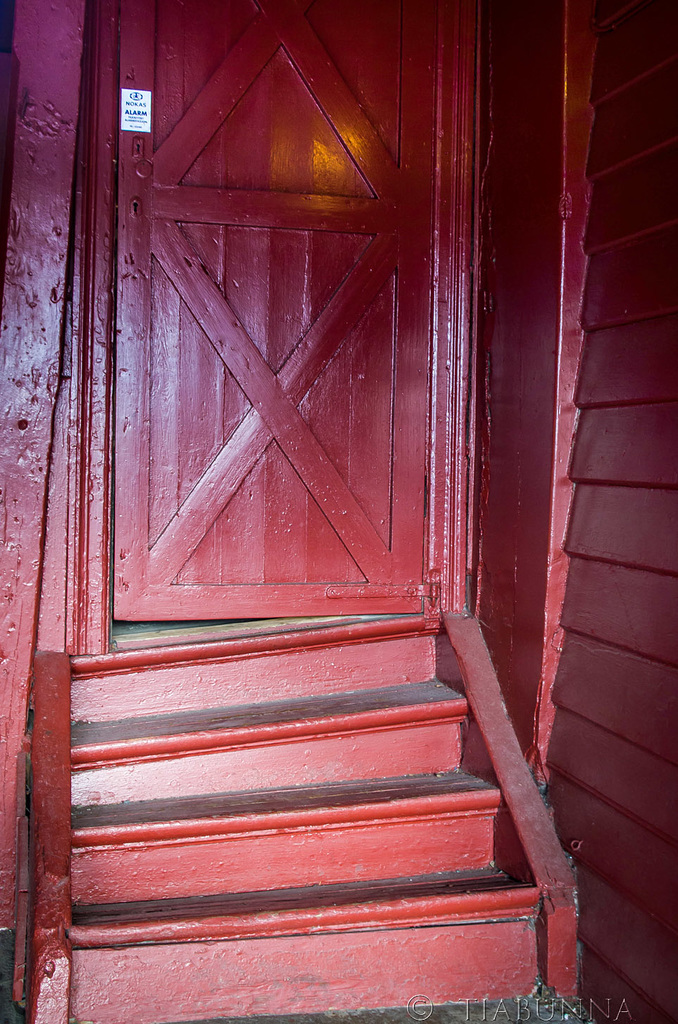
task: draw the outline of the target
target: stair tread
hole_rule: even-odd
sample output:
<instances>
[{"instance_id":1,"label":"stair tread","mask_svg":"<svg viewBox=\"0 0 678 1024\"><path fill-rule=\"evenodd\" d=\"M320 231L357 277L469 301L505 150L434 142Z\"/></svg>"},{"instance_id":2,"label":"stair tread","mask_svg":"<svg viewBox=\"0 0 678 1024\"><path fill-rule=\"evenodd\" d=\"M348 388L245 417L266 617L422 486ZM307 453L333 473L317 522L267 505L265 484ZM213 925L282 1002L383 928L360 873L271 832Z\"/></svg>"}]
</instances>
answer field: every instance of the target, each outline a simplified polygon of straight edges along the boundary
<instances>
[{"instance_id":1,"label":"stair tread","mask_svg":"<svg viewBox=\"0 0 678 1024\"><path fill-rule=\"evenodd\" d=\"M75 829L144 823L255 815L333 807L346 807L364 804L383 803L404 799L476 791L498 792L494 786L460 770L434 775L419 775L340 782L326 782L314 785L235 792L100 805L85 805L72 808L72 824Z\"/></svg>"},{"instance_id":2,"label":"stair tread","mask_svg":"<svg viewBox=\"0 0 678 1024\"><path fill-rule=\"evenodd\" d=\"M72 723L71 738L74 747L97 743L114 742L203 731L224 730L355 714L368 711L463 700L463 696L438 679L422 682L254 704L176 712L167 714L144 716L111 721L76 721Z\"/></svg>"},{"instance_id":3,"label":"stair tread","mask_svg":"<svg viewBox=\"0 0 678 1024\"><path fill-rule=\"evenodd\" d=\"M316 908L462 894L521 888L532 889L532 883L520 881L492 868L424 875L238 893L222 893L206 896L173 898L110 904L73 905L73 924L79 926L152 921L166 921Z\"/></svg>"}]
</instances>

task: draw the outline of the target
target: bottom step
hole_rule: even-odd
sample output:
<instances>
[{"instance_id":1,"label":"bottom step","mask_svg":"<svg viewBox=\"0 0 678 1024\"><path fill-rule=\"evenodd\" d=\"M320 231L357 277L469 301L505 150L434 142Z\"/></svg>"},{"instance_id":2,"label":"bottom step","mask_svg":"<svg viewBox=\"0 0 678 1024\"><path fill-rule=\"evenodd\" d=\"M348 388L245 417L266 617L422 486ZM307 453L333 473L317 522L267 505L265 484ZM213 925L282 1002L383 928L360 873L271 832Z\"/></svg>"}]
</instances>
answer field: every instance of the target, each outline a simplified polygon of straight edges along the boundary
<instances>
[{"instance_id":1,"label":"bottom step","mask_svg":"<svg viewBox=\"0 0 678 1024\"><path fill-rule=\"evenodd\" d=\"M534 923L540 890L493 871L482 870L206 897L75 907L70 937L74 945L71 1016L95 1024L162 1024L228 1016L316 1013L400 1005L422 995L433 1004L457 1000L512 997L532 990L537 976Z\"/></svg>"},{"instance_id":2,"label":"bottom step","mask_svg":"<svg viewBox=\"0 0 678 1024\"><path fill-rule=\"evenodd\" d=\"M70 1015L77 1020L99 1024L188 1022L206 1018L301 1013L406 1005L420 995L433 1003L513 997L533 990L537 973L534 924L530 919L374 931L369 930L280 937L74 950Z\"/></svg>"}]
</instances>

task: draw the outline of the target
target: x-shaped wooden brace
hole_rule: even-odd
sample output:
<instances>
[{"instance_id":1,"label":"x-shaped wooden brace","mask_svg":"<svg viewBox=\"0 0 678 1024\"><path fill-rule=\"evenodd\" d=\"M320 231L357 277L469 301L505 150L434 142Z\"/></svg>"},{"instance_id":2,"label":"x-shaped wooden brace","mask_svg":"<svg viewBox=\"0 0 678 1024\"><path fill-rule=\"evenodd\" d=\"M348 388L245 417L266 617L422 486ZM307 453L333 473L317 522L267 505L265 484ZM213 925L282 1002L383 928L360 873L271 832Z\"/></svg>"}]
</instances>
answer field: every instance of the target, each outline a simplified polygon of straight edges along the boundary
<instances>
[{"instance_id":1,"label":"x-shaped wooden brace","mask_svg":"<svg viewBox=\"0 0 678 1024\"><path fill-rule=\"evenodd\" d=\"M393 238L381 236L370 245L353 274L350 296L340 288L276 376L203 266L199 257L175 224L157 222L152 250L221 358L253 405L228 441L194 487L150 551L151 580L174 577L186 559L186 550L192 551L255 464L265 447L275 439L338 534L342 537L367 578L384 581L391 555L348 487L297 410L297 405L367 304L392 273L395 263Z\"/></svg>"},{"instance_id":2,"label":"x-shaped wooden brace","mask_svg":"<svg viewBox=\"0 0 678 1024\"><path fill-rule=\"evenodd\" d=\"M277 50L282 45L328 121L378 197L394 201L399 189L399 170L379 135L344 81L304 15L311 0L256 0L261 10L154 155L154 179L156 184L177 185L212 137Z\"/></svg>"},{"instance_id":3,"label":"x-shaped wooden brace","mask_svg":"<svg viewBox=\"0 0 678 1024\"><path fill-rule=\"evenodd\" d=\"M155 183L153 253L253 406L191 491L150 550L150 583L172 580L274 438L369 581L389 580L390 553L332 462L299 413L297 406L350 330L395 269L397 254L393 235L380 235L369 245L350 275L351 287L341 286L277 374L270 368L175 221L258 224L283 226L311 229L316 226L373 233L392 227L392 206L399 170L303 15L309 0L259 0L260 12L154 156ZM324 198L258 192L255 198L240 190L194 189L177 184L281 43L356 163L380 199Z\"/></svg>"}]
</instances>

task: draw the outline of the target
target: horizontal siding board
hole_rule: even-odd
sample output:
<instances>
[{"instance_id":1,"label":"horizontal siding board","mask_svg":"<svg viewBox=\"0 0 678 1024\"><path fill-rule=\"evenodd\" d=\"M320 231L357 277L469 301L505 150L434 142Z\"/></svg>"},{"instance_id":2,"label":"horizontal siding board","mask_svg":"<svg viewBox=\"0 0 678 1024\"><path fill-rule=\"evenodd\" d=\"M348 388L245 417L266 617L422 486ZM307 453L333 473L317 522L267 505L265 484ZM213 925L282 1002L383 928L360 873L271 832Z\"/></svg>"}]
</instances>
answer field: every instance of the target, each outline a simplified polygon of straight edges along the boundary
<instances>
[{"instance_id":1,"label":"horizontal siding board","mask_svg":"<svg viewBox=\"0 0 678 1024\"><path fill-rule=\"evenodd\" d=\"M592 89L592 101L597 102L607 95L674 57L678 51L678 4L673 0L654 0L647 7L611 32L601 35L598 42Z\"/></svg>"},{"instance_id":2,"label":"horizontal siding board","mask_svg":"<svg viewBox=\"0 0 678 1024\"><path fill-rule=\"evenodd\" d=\"M664 144L678 134L678 105L675 100L678 89L678 60L656 70L647 76L635 82L622 92L617 94L597 107L589 154L587 173L591 176L598 175L619 164Z\"/></svg>"},{"instance_id":3,"label":"horizontal siding board","mask_svg":"<svg viewBox=\"0 0 678 1024\"><path fill-rule=\"evenodd\" d=\"M576 861L604 876L610 885L624 893L646 911L674 930L678 921L678 887L675 883L676 847L579 786L553 771L549 793L555 812L556 827L566 849L571 850Z\"/></svg>"},{"instance_id":4,"label":"horizontal siding board","mask_svg":"<svg viewBox=\"0 0 678 1024\"><path fill-rule=\"evenodd\" d=\"M666 1015L656 1007L649 1004L647 1000L589 946L583 942L581 958L581 988L584 1007L593 1018L596 1014L599 1021L614 1020L652 1024L675 1024L675 1017Z\"/></svg>"},{"instance_id":5,"label":"horizontal siding board","mask_svg":"<svg viewBox=\"0 0 678 1024\"><path fill-rule=\"evenodd\" d=\"M584 410L580 417L575 443L571 474L572 479L578 482L622 483L663 487L677 487L678 481L678 402L664 404L592 409Z\"/></svg>"},{"instance_id":6,"label":"horizontal siding board","mask_svg":"<svg viewBox=\"0 0 678 1024\"><path fill-rule=\"evenodd\" d=\"M651 917L586 868L578 870L578 883L581 912L580 916L579 935L582 941L599 951L608 962L613 962L634 987L641 992L647 1001L669 1015L675 1011L675 1001L678 990L678 936ZM633 936L633 943L629 943L629 936Z\"/></svg>"},{"instance_id":7,"label":"horizontal siding board","mask_svg":"<svg viewBox=\"0 0 678 1024\"><path fill-rule=\"evenodd\" d=\"M595 484L580 484L576 488L566 546L568 554L610 561L635 567L678 573L678 490L665 490Z\"/></svg>"},{"instance_id":8,"label":"horizontal siding board","mask_svg":"<svg viewBox=\"0 0 678 1024\"><path fill-rule=\"evenodd\" d=\"M678 315L667 316L589 333L586 337L577 385L576 400L579 407L678 400Z\"/></svg>"},{"instance_id":9,"label":"horizontal siding board","mask_svg":"<svg viewBox=\"0 0 678 1024\"><path fill-rule=\"evenodd\" d=\"M591 201L586 241L586 251L610 246L622 239L660 228L678 220L678 145L672 145L631 164L620 168L594 182ZM678 92L678 75L675 88Z\"/></svg>"},{"instance_id":10,"label":"horizontal siding board","mask_svg":"<svg viewBox=\"0 0 678 1024\"><path fill-rule=\"evenodd\" d=\"M561 709L556 718L548 755L550 765L597 793L602 797L642 821L647 826L678 843L678 818L677 812L678 782L678 767L620 738L579 716Z\"/></svg>"},{"instance_id":11,"label":"horizontal siding board","mask_svg":"<svg viewBox=\"0 0 678 1024\"><path fill-rule=\"evenodd\" d=\"M606 729L639 745L678 765L678 669L645 659L629 652L574 635L566 635L553 693L557 707L569 709L597 723Z\"/></svg>"},{"instance_id":12,"label":"horizontal siding board","mask_svg":"<svg viewBox=\"0 0 678 1024\"><path fill-rule=\"evenodd\" d=\"M616 249L595 254L590 259L584 294L582 321L586 330L653 317L676 311L678 307L678 226L673 226L649 237L645 237Z\"/></svg>"},{"instance_id":13,"label":"horizontal siding board","mask_svg":"<svg viewBox=\"0 0 678 1024\"><path fill-rule=\"evenodd\" d=\"M673 664L678 664L678 578L574 557L571 562L562 618L563 625L578 632L625 648L639 654Z\"/></svg>"}]
</instances>

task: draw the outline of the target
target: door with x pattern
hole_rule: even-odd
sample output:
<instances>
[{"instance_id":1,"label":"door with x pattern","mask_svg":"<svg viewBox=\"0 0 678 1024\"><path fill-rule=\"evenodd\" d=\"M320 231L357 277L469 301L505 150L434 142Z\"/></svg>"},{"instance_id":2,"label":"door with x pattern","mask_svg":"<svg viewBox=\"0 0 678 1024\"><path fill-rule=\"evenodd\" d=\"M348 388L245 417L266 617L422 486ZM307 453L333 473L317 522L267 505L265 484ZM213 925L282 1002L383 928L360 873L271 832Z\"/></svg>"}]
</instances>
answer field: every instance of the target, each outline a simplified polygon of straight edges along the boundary
<instances>
[{"instance_id":1,"label":"door with x pattern","mask_svg":"<svg viewBox=\"0 0 678 1024\"><path fill-rule=\"evenodd\" d=\"M118 317L116 360L115 553L114 614L119 619L212 619L421 611L422 603L431 299L433 133L435 108L436 2L429 0L122 0L120 89L152 93L150 132L121 128L119 159Z\"/></svg>"}]
</instances>

